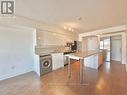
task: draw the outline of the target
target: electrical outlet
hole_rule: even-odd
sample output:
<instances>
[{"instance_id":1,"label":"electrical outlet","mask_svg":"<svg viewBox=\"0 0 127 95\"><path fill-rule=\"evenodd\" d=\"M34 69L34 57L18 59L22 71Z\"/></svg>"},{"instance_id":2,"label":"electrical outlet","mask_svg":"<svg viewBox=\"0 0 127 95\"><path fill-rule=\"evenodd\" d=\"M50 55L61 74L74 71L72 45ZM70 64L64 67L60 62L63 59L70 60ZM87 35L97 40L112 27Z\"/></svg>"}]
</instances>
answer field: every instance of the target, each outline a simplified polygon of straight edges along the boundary
<instances>
[{"instance_id":1,"label":"electrical outlet","mask_svg":"<svg viewBox=\"0 0 127 95\"><path fill-rule=\"evenodd\" d=\"M15 68L15 66L13 66L10 68L14 70Z\"/></svg>"}]
</instances>

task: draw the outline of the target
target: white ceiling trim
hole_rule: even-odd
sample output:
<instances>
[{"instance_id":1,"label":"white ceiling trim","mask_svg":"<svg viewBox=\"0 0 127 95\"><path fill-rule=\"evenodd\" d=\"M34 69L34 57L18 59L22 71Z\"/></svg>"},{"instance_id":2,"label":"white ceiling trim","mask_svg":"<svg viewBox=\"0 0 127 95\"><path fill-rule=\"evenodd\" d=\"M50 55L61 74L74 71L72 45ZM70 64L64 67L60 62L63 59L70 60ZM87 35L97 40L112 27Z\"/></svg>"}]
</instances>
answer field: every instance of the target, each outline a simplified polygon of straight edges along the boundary
<instances>
[{"instance_id":1,"label":"white ceiling trim","mask_svg":"<svg viewBox=\"0 0 127 95\"><path fill-rule=\"evenodd\" d=\"M121 25L119 26L111 27L103 29L92 31L85 33L83 33L79 34L79 41L83 40L82 39L82 37L87 36L96 35L100 35L106 33L111 33L119 31L126 31L127 29L127 25Z\"/></svg>"}]
</instances>

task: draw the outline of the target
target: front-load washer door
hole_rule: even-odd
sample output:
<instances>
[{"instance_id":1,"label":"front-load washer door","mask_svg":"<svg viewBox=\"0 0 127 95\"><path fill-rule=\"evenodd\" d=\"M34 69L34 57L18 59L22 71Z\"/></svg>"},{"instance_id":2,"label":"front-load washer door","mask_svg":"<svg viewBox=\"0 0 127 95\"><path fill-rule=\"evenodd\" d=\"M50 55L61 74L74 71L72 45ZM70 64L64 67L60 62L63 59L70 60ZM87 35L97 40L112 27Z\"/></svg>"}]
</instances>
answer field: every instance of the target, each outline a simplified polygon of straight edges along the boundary
<instances>
[{"instance_id":1,"label":"front-load washer door","mask_svg":"<svg viewBox=\"0 0 127 95\"><path fill-rule=\"evenodd\" d=\"M51 65L51 60L49 59L46 59L42 60L42 61L41 65L43 69L45 68L46 69L50 68L52 64Z\"/></svg>"}]
</instances>

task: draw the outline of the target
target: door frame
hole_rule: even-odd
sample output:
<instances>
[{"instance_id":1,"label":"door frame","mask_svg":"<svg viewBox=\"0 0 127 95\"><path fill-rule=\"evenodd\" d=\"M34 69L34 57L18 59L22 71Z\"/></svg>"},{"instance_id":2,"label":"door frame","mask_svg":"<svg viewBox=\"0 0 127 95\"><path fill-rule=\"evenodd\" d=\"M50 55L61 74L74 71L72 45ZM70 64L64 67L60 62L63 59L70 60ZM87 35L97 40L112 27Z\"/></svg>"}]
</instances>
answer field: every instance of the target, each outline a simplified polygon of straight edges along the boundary
<instances>
[{"instance_id":1,"label":"door frame","mask_svg":"<svg viewBox=\"0 0 127 95\"><path fill-rule=\"evenodd\" d=\"M105 41L103 40L108 39L110 40L109 43L110 41L110 52L107 48L107 55L109 51L110 53L110 60L109 61L105 60L106 62L110 62L111 61L111 40L110 39L112 38L108 36L109 37L100 37L103 39L99 41L103 41L103 49L101 50L105 50L104 47L104 45Z\"/></svg>"},{"instance_id":2,"label":"door frame","mask_svg":"<svg viewBox=\"0 0 127 95\"><path fill-rule=\"evenodd\" d=\"M112 49L111 46L112 48L112 43L111 45L112 41L111 37L120 36L121 36L121 39L117 39L115 40L120 40L121 44L121 54L120 58L121 56L120 60L121 58L120 62L122 65L122 56L123 58L122 51L122 35L113 35L115 36L110 36L110 61L112 61L112 56L111 58L112 52L111 53ZM114 59L114 61L115 61L115 60Z\"/></svg>"},{"instance_id":3,"label":"door frame","mask_svg":"<svg viewBox=\"0 0 127 95\"><path fill-rule=\"evenodd\" d=\"M107 37L116 36L121 35L122 37L122 61L121 59L122 63L121 61L122 64L126 64L126 59L127 53L126 55L127 50L126 47L127 43L126 36L126 32L124 31L120 31L122 32L112 33L111 33L100 35L100 38Z\"/></svg>"}]
</instances>

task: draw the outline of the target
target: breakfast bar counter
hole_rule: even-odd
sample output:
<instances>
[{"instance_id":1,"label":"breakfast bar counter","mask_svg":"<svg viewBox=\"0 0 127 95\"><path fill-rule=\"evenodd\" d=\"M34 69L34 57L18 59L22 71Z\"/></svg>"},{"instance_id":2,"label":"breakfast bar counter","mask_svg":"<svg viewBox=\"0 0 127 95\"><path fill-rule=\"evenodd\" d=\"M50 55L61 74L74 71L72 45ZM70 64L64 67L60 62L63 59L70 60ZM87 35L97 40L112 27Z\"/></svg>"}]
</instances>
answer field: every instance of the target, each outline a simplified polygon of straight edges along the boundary
<instances>
[{"instance_id":1,"label":"breakfast bar counter","mask_svg":"<svg viewBox=\"0 0 127 95\"><path fill-rule=\"evenodd\" d=\"M83 83L83 78L84 66L86 66L86 63L91 63L87 61L89 60L86 58L90 58L90 60L96 64L95 66L93 65L96 69L97 66L96 66L98 63L98 53L100 52L96 51L87 51L85 52L78 52L66 55L66 56L68 60L68 77L71 78L71 68L70 59L75 59L80 61L80 83Z\"/></svg>"},{"instance_id":2,"label":"breakfast bar counter","mask_svg":"<svg viewBox=\"0 0 127 95\"><path fill-rule=\"evenodd\" d=\"M68 56L72 58L78 59L82 59L86 57L88 57L95 54L98 54L98 51L93 51L95 50L91 51L79 52L72 53L66 56Z\"/></svg>"}]
</instances>

